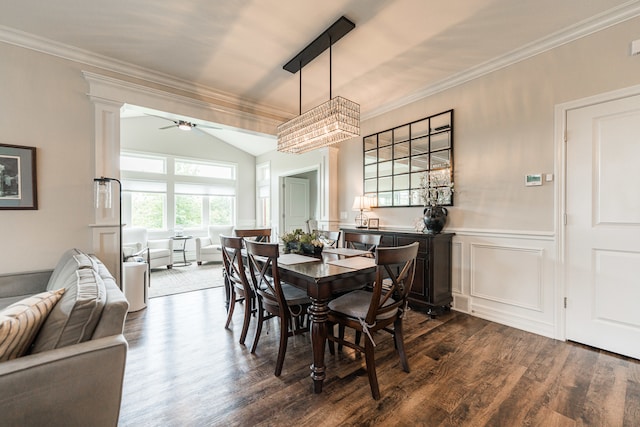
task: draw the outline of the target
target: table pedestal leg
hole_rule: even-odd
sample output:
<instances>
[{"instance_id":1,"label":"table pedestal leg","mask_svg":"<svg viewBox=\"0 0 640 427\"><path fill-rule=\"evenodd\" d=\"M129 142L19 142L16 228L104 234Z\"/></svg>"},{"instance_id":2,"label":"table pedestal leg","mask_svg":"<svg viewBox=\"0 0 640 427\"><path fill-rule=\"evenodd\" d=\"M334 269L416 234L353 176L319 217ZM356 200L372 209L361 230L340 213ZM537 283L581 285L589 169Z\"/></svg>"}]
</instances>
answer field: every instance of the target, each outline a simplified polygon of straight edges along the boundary
<instances>
[{"instance_id":1,"label":"table pedestal leg","mask_svg":"<svg viewBox=\"0 0 640 427\"><path fill-rule=\"evenodd\" d=\"M311 376L314 382L314 393L321 393L324 379L325 379L325 370L324 357L327 332L327 327L328 301L311 298L312 304L309 310L309 314L311 322L311 330L313 357L313 363L310 368L311 370Z\"/></svg>"}]
</instances>

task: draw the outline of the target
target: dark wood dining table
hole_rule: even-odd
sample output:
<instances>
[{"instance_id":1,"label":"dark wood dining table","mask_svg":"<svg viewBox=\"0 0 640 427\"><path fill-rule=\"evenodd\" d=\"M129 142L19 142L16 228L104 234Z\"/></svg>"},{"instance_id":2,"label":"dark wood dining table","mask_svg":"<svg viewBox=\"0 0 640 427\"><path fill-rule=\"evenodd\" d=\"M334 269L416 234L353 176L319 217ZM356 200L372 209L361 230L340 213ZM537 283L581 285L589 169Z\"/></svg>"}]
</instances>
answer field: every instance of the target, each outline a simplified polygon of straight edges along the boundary
<instances>
[{"instance_id":1,"label":"dark wood dining table","mask_svg":"<svg viewBox=\"0 0 640 427\"><path fill-rule=\"evenodd\" d=\"M313 362L311 366L311 374L314 384L314 393L321 393L324 380L326 376L324 358L327 333L327 325L328 303L335 295L343 292L360 288L374 281L375 275L375 266L373 258L361 259L353 259L351 263L345 262L349 267L330 263L338 260L342 261L349 257L335 253L323 251L322 256L315 261L289 264L284 263L286 255L281 255L282 260L278 265L281 280L291 284L301 289L305 289L312 302L309 312L309 316L311 323L311 331Z\"/></svg>"}]
</instances>

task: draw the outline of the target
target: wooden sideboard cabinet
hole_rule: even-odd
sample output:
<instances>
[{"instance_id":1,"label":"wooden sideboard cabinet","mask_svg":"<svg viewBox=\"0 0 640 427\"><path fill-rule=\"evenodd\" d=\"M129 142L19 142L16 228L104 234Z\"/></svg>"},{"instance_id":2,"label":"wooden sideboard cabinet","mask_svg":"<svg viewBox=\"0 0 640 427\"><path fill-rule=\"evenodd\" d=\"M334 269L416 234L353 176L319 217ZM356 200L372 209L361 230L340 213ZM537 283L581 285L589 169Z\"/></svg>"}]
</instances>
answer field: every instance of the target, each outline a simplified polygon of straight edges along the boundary
<instances>
[{"instance_id":1,"label":"wooden sideboard cabinet","mask_svg":"<svg viewBox=\"0 0 640 427\"><path fill-rule=\"evenodd\" d=\"M378 234L382 237L380 246L387 247L403 246L419 241L415 278L410 295L410 304L413 308L422 310L431 315L437 315L449 310L452 300L452 273L451 258L453 233L427 234L416 232L405 232L369 229L342 229L342 234L346 232L368 234Z\"/></svg>"}]
</instances>

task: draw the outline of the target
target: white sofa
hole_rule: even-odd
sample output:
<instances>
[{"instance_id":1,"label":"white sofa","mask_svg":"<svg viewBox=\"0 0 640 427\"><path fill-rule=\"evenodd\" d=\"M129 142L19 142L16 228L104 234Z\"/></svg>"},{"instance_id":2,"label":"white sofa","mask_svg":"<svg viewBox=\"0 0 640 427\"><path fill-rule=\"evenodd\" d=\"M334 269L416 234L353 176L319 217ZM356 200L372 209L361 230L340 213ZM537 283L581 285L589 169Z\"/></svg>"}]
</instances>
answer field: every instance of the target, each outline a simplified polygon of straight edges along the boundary
<instances>
[{"instance_id":1,"label":"white sofa","mask_svg":"<svg viewBox=\"0 0 640 427\"><path fill-rule=\"evenodd\" d=\"M233 236L233 226L224 226L216 225L208 227L208 237L200 237L196 238L196 257L197 265L202 265L203 262L222 262L222 254L220 248L220 235Z\"/></svg>"},{"instance_id":2,"label":"white sofa","mask_svg":"<svg viewBox=\"0 0 640 427\"><path fill-rule=\"evenodd\" d=\"M149 268L152 269L165 266L170 270L173 265L173 239L157 239L149 240L146 228L140 227L125 227L123 230L123 250L125 259L130 256L135 255L142 256L149 264Z\"/></svg>"}]
</instances>

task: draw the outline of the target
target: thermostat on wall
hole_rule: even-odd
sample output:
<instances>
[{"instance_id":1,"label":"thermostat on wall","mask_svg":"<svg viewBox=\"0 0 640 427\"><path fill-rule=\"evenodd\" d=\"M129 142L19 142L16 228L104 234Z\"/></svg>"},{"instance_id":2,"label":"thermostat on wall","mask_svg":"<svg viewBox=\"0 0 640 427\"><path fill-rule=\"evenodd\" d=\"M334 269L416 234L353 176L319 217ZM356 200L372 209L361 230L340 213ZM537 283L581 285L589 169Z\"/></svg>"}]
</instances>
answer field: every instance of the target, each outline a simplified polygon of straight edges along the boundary
<instances>
[{"instance_id":1,"label":"thermostat on wall","mask_svg":"<svg viewBox=\"0 0 640 427\"><path fill-rule=\"evenodd\" d=\"M528 186L541 186L542 184L542 175L540 174L527 174L525 177L525 185Z\"/></svg>"}]
</instances>

